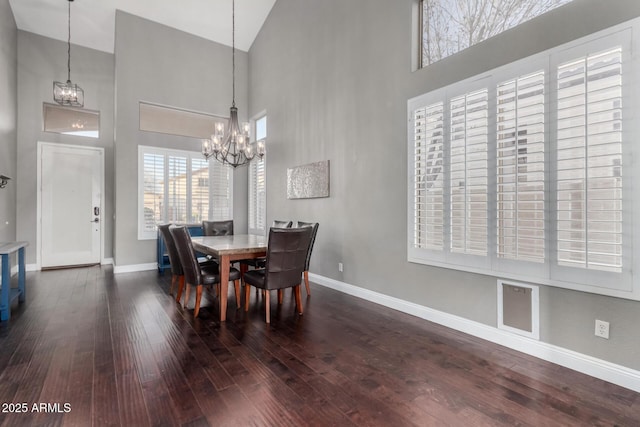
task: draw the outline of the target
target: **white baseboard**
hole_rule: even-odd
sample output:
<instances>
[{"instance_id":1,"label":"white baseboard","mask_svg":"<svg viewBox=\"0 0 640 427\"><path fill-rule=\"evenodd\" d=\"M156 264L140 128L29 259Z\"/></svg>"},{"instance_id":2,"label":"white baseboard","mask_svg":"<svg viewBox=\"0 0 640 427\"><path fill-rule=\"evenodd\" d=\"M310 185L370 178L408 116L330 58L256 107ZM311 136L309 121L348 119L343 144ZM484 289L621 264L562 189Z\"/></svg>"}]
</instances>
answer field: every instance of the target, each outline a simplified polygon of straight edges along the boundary
<instances>
[{"instance_id":1,"label":"white baseboard","mask_svg":"<svg viewBox=\"0 0 640 427\"><path fill-rule=\"evenodd\" d=\"M503 330L447 313L342 282L312 273L308 276L314 283L400 311L480 338L565 367L612 383L640 393L640 371L635 370L560 347L529 338L509 333Z\"/></svg>"},{"instance_id":2,"label":"white baseboard","mask_svg":"<svg viewBox=\"0 0 640 427\"><path fill-rule=\"evenodd\" d=\"M157 269L157 263L153 262L155 263L135 264L131 265L117 266L114 264L113 270L114 274L129 273L134 272L147 271Z\"/></svg>"},{"instance_id":3,"label":"white baseboard","mask_svg":"<svg viewBox=\"0 0 640 427\"><path fill-rule=\"evenodd\" d=\"M101 261L101 265L114 265L114 262L113 258L105 258Z\"/></svg>"},{"instance_id":4,"label":"white baseboard","mask_svg":"<svg viewBox=\"0 0 640 427\"><path fill-rule=\"evenodd\" d=\"M39 265L37 264L25 264L25 270L28 272L36 271L40 271L41 269Z\"/></svg>"}]
</instances>

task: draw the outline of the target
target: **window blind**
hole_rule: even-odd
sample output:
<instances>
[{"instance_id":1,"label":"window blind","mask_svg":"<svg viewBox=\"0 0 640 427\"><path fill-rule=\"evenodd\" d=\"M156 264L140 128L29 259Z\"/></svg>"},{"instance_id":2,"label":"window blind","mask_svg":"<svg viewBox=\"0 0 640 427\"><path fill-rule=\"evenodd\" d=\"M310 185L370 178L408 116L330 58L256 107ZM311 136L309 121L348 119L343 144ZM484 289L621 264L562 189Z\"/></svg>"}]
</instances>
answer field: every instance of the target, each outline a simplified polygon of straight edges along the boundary
<instances>
[{"instance_id":1,"label":"window blind","mask_svg":"<svg viewBox=\"0 0 640 427\"><path fill-rule=\"evenodd\" d=\"M449 166L450 194L450 243L452 252L482 255L487 255L487 196L488 174L487 166L488 136L488 93L487 88L451 99L450 104Z\"/></svg>"},{"instance_id":2,"label":"window blind","mask_svg":"<svg viewBox=\"0 0 640 427\"><path fill-rule=\"evenodd\" d=\"M633 160L639 158L636 140L640 127L632 112L640 110L640 54L640 18L620 25L419 96L408 100L407 254L408 261L618 297L640 300L640 279L634 269L640 258L640 228L635 225L640 197Z\"/></svg>"},{"instance_id":3,"label":"window blind","mask_svg":"<svg viewBox=\"0 0 640 427\"><path fill-rule=\"evenodd\" d=\"M266 234L266 156L261 159L254 159L249 166L249 189L248 212L248 224L249 232L255 234ZM253 122L253 129L256 141L266 142L267 134L267 116L263 115Z\"/></svg>"},{"instance_id":4,"label":"window blind","mask_svg":"<svg viewBox=\"0 0 640 427\"><path fill-rule=\"evenodd\" d=\"M191 162L191 213L189 223L199 223L209 218L209 162L203 159L194 158Z\"/></svg>"},{"instance_id":5,"label":"window blind","mask_svg":"<svg viewBox=\"0 0 640 427\"><path fill-rule=\"evenodd\" d=\"M138 232L138 239L156 239L157 224L170 222L189 223L198 223L205 219L220 220L232 218L233 175L231 168L218 163L205 161L200 153L143 146L139 146L139 172L138 189L139 193Z\"/></svg>"},{"instance_id":6,"label":"window blind","mask_svg":"<svg viewBox=\"0 0 640 427\"><path fill-rule=\"evenodd\" d=\"M249 193L249 228L258 231L266 231L266 192L265 169L266 156L261 160L251 161L249 168L249 182L250 186Z\"/></svg>"},{"instance_id":7,"label":"window blind","mask_svg":"<svg viewBox=\"0 0 640 427\"><path fill-rule=\"evenodd\" d=\"M545 186L545 148L545 118L544 71L533 73L497 84L497 172L497 256L501 258L539 262L545 262L545 206L544 202Z\"/></svg>"},{"instance_id":8,"label":"window blind","mask_svg":"<svg viewBox=\"0 0 640 427\"><path fill-rule=\"evenodd\" d=\"M214 168L212 168L211 175L212 182L210 190L211 194L211 209L210 220L227 220L232 218L232 179L233 169L229 166L216 163Z\"/></svg>"},{"instance_id":9,"label":"window blind","mask_svg":"<svg viewBox=\"0 0 640 427\"><path fill-rule=\"evenodd\" d=\"M178 156L170 155L168 158L168 192L167 205L168 211L166 217L167 221L187 223L187 184L188 180L187 171L187 160L186 156Z\"/></svg>"},{"instance_id":10,"label":"window blind","mask_svg":"<svg viewBox=\"0 0 640 427\"><path fill-rule=\"evenodd\" d=\"M616 48L575 59L561 65L557 69L558 127L557 196L558 263L562 265L617 272L622 271L622 246L623 242L622 223L622 52L620 48Z\"/></svg>"},{"instance_id":11,"label":"window blind","mask_svg":"<svg viewBox=\"0 0 640 427\"><path fill-rule=\"evenodd\" d=\"M165 183L164 179L165 171L165 159L164 155L149 153L143 153L143 206L142 223L141 227L144 232L148 232L155 233L156 225L163 216L163 204Z\"/></svg>"},{"instance_id":12,"label":"window blind","mask_svg":"<svg viewBox=\"0 0 640 427\"><path fill-rule=\"evenodd\" d=\"M414 246L418 248L441 250L444 246L444 212L443 141L444 115L444 104L440 102L429 106L417 109L414 113L414 133L413 138L414 180L413 184L414 196L413 210L414 214Z\"/></svg>"}]
</instances>

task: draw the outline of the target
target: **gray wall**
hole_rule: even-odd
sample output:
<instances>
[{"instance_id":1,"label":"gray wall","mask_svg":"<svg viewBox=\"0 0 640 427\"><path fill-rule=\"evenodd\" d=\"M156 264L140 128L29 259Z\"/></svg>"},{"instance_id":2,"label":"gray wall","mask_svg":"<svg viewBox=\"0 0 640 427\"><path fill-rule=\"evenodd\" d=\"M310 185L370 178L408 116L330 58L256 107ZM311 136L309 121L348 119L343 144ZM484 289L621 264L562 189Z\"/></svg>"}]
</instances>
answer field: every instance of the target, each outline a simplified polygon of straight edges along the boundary
<instances>
[{"instance_id":1,"label":"gray wall","mask_svg":"<svg viewBox=\"0 0 640 427\"><path fill-rule=\"evenodd\" d=\"M102 209L105 229L104 257L108 258L112 257L113 211L113 185L114 73L114 59L112 54L77 46L72 44L71 49L71 80L85 90L85 109L100 110L100 138L97 139L43 132L43 102L53 103L52 81L67 81L67 43L44 37L28 32L18 31L18 95L17 202L17 239L30 242L26 252L26 264L36 263L37 203L37 141L95 147L103 147L105 151L105 196L106 206Z\"/></svg>"},{"instance_id":2,"label":"gray wall","mask_svg":"<svg viewBox=\"0 0 640 427\"><path fill-rule=\"evenodd\" d=\"M640 15L640 3L636 0L577 0L557 10L424 69L412 73L412 12L415 0L278 0L249 52L250 112L268 111L267 221L286 218L320 222L310 270L314 273L493 326L497 325L496 278L409 263L406 250L407 210L407 103L408 99ZM545 342L640 370L637 344L640 340L640 303L548 287L541 287L541 340ZM286 168L325 159L331 160L331 195L330 199L286 200ZM611 336L608 342L594 336L594 318L611 321ZM338 272L338 262L344 262L344 273Z\"/></svg>"},{"instance_id":3,"label":"gray wall","mask_svg":"<svg viewBox=\"0 0 640 427\"><path fill-rule=\"evenodd\" d=\"M122 12L117 10L116 17L115 65L116 97L115 181L116 194L115 263L117 267L156 262L155 240L137 240L138 178L138 145L144 145L200 151L200 140L139 131L139 100L228 117L232 99L231 72L231 48ZM234 223L236 232L247 232L247 167L235 169L234 178ZM247 120L247 65L248 53L236 50L236 105L239 110L240 120Z\"/></svg>"},{"instance_id":4,"label":"gray wall","mask_svg":"<svg viewBox=\"0 0 640 427\"><path fill-rule=\"evenodd\" d=\"M12 241L16 239L16 180L17 113L17 27L8 0L0 0L0 92L3 96L0 96L0 174L14 178L4 189L0 189L0 241Z\"/></svg>"}]
</instances>

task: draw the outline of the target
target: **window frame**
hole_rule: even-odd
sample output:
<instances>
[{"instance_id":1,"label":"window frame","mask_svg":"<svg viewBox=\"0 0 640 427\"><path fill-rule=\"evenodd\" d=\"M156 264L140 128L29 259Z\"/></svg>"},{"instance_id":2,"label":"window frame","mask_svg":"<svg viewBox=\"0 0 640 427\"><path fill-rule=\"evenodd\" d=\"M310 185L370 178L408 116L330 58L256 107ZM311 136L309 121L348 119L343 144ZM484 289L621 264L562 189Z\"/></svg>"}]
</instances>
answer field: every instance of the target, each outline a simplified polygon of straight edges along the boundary
<instances>
[{"instance_id":1,"label":"window frame","mask_svg":"<svg viewBox=\"0 0 640 427\"><path fill-rule=\"evenodd\" d=\"M490 71L416 97L408 100L407 155L408 174L407 213L407 260L411 262L510 279L636 300L640 300L640 274L633 275L633 268L640 260L640 250L633 251L633 247L640 248L640 228L633 225L633 212L640 211L640 189L632 188L637 174L633 169L633 155L640 156L640 148L634 148L633 143L640 133L633 113L639 109L640 79L635 76L640 68L640 50L634 51L639 42L640 20L635 19L503 66ZM556 90L558 65L578 56L581 51L592 53L615 47L616 43L623 47L622 95L623 205L622 211L624 236L628 236L623 241L623 272L619 273L560 266L557 259L556 170L557 95ZM480 257L464 254L451 254L448 230L450 226L448 200L444 199L444 251L422 249L414 246L414 148L414 110L439 102L445 104L443 115L446 119L450 112L448 103L458 95L473 91L482 82L489 82L489 167L488 222L488 257ZM515 79L534 72L541 66L545 74L544 114L545 140L545 259L543 263L498 258L496 248L497 214L496 95L497 85L510 79ZM444 182L449 182L448 135L444 136ZM446 120L442 130L448 131L449 125Z\"/></svg>"},{"instance_id":2,"label":"window frame","mask_svg":"<svg viewBox=\"0 0 640 427\"><path fill-rule=\"evenodd\" d=\"M256 235L266 235L267 230L266 221L266 189L267 181L266 166L267 156L266 154L261 158L254 158L250 163L248 169L248 199L247 203L248 225L248 233ZM250 120L251 128L251 138L257 142L262 141L266 143L268 135L268 121L266 111L262 111ZM258 183L254 181L260 171L257 168L262 165L263 183L263 196L261 201L263 208L262 212L254 212L253 201L255 198L257 200L260 195L255 193L260 190L257 187ZM265 126L264 135L258 135L258 122L265 119ZM258 214L262 218L257 218ZM259 226L261 221L262 227Z\"/></svg>"},{"instance_id":3,"label":"window frame","mask_svg":"<svg viewBox=\"0 0 640 427\"><path fill-rule=\"evenodd\" d=\"M153 231L145 230L144 205L144 154L159 155L164 156L164 177L165 183L168 178L169 167L167 160L168 156L184 157L187 159L186 172L186 181L187 185L186 192L186 209L187 223L192 223L192 194L193 180L192 159L202 160L202 155L200 152L139 145L138 150L138 197L137 228L138 240L151 240L157 238L157 224L167 223L167 217L169 206L166 202L163 206L160 221L156 223ZM208 186L209 190L208 197L209 207L207 215L207 220L224 220L233 217L233 170L229 169L228 178L229 187L227 191L229 195L229 202L228 215L223 218L215 218L212 216L214 195L217 182L214 178L214 169L219 168L230 167L208 160ZM163 198L167 200L168 191L168 186L165 185L163 191Z\"/></svg>"}]
</instances>

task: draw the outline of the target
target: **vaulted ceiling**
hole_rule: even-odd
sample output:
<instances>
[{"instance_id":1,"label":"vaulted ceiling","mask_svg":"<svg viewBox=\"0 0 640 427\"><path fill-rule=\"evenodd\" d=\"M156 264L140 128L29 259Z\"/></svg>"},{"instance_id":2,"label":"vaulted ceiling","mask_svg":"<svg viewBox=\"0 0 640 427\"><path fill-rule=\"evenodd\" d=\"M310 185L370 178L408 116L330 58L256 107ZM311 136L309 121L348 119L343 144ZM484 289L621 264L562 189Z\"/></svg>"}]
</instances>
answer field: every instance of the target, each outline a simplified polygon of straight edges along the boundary
<instances>
[{"instance_id":1,"label":"vaulted ceiling","mask_svg":"<svg viewBox=\"0 0 640 427\"><path fill-rule=\"evenodd\" d=\"M196 35L222 44L231 45L232 39L232 0L76 0L71 2L71 43L107 52L113 53L116 9ZM9 0L18 29L67 42L68 30L68 0ZM248 51L268 15L276 0L236 0L235 8L236 48Z\"/></svg>"}]
</instances>

